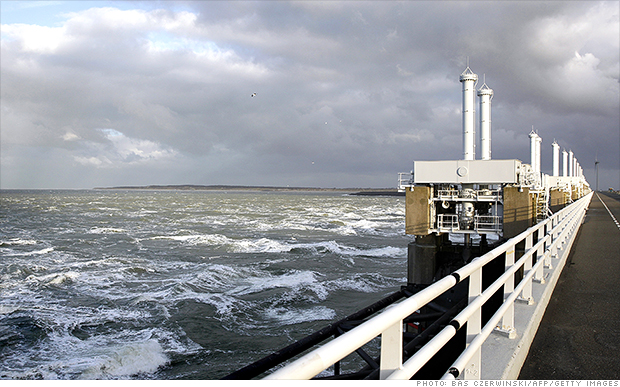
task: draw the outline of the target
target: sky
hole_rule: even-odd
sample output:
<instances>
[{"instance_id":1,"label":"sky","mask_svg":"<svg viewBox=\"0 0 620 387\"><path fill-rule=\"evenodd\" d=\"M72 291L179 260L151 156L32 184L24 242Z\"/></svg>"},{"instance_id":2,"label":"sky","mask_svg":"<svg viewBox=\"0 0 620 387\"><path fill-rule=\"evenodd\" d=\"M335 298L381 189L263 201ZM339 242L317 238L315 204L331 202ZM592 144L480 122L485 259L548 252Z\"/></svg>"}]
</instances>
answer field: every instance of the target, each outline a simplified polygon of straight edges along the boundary
<instances>
[{"instance_id":1,"label":"sky","mask_svg":"<svg viewBox=\"0 0 620 387\"><path fill-rule=\"evenodd\" d=\"M599 189L620 188L619 1L222 1L2 1L1 11L0 189L74 189L134 185L215 184L339 188L396 188L398 172L410 172L413 161L463 159L460 74L469 66L492 91L492 159L518 159L530 164L529 133L534 129L542 138L542 171L551 175L553 142L574 153L594 189L598 172Z\"/></svg>"}]
</instances>

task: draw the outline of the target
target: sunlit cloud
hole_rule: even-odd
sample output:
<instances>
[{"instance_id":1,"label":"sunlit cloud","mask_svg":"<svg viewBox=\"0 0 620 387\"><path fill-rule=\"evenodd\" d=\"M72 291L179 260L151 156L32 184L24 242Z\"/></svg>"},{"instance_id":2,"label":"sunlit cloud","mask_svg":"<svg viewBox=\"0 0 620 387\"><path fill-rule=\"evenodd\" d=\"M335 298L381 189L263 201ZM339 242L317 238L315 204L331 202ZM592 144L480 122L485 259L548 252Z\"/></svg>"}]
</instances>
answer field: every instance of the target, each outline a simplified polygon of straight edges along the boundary
<instances>
[{"instance_id":1,"label":"sunlit cloud","mask_svg":"<svg viewBox=\"0 0 620 387\"><path fill-rule=\"evenodd\" d=\"M20 44L21 48L24 52L45 53L50 53L55 51L62 43L66 38L65 29L62 27L52 27L33 25L17 24L11 25L2 25L2 43L16 42Z\"/></svg>"},{"instance_id":2,"label":"sunlit cloud","mask_svg":"<svg viewBox=\"0 0 620 387\"><path fill-rule=\"evenodd\" d=\"M140 164L158 162L164 162L175 157L177 152L171 149L164 148L159 144L153 141L131 138L116 130L112 129L101 129L102 134L109 141L105 143L84 142L82 152L87 152L91 155L74 156L74 160L80 164L87 166L120 168L128 164Z\"/></svg>"}]
</instances>

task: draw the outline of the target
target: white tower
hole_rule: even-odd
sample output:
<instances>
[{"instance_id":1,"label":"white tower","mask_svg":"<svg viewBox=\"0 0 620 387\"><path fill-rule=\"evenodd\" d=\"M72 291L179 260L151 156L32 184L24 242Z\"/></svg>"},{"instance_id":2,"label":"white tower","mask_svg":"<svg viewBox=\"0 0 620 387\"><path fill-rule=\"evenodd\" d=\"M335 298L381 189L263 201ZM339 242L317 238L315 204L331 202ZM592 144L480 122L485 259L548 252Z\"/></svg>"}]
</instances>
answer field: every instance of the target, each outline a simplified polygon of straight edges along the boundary
<instances>
[{"instance_id":1,"label":"white tower","mask_svg":"<svg viewBox=\"0 0 620 387\"><path fill-rule=\"evenodd\" d=\"M463 132L463 154L464 160L475 160L475 87L478 77L468 66L460 76L460 81L462 84L462 110Z\"/></svg>"},{"instance_id":2,"label":"white tower","mask_svg":"<svg viewBox=\"0 0 620 387\"><path fill-rule=\"evenodd\" d=\"M563 159L562 165L563 167L563 172L562 176L565 177L569 176L568 175L568 153L565 149L562 151Z\"/></svg>"},{"instance_id":3,"label":"white tower","mask_svg":"<svg viewBox=\"0 0 620 387\"><path fill-rule=\"evenodd\" d=\"M553 154L553 167L552 176L559 176L559 145L555 140L552 144Z\"/></svg>"},{"instance_id":4,"label":"white tower","mask_svg":"<svg viewBox=\"0 0 620 387\"><path fill-rule=\"evenodd\" d=\"M491 160L491 102L493 95L493 90L491 89L484 83L482 87L479 89L477 94L480 98L480 121L481 143L481 156L482 160Z\"/></svg>"},{"instance_id":5,"label":"white tower","mask_svg":"<svg viewBox=\"0 0 620 387\"><path fill-rule=\"evenodd\" d=\"M568 177L573 177L574 158L572 150L570 150L569 153L569 164L568 162L569 169L568 173L569 173Z\"/></svg>"},{"instance_id":6,"label":"white tower","mask_svg":"<svg viewBox=\"0 0 620 387\"><path fill-rule=\"evenodd\" d=\"M576 156L574 159L573 174L574 177L578 177L579 164L576 158Z\"/></svg>"},{"instance_id":7,"label":"white tower","mask_svg":"<svg viewBox=\"0 0 620 387\"><path fill-rule=\"evenodd\" d=\"M540 172L540 163L539 159L540 153L538 149L539 145L539 140L542 141L535 131L533 129L529 136L531 141L530 143L531 157L530 155L532 170L537 173Z\"/></svg>"}]
</instances>

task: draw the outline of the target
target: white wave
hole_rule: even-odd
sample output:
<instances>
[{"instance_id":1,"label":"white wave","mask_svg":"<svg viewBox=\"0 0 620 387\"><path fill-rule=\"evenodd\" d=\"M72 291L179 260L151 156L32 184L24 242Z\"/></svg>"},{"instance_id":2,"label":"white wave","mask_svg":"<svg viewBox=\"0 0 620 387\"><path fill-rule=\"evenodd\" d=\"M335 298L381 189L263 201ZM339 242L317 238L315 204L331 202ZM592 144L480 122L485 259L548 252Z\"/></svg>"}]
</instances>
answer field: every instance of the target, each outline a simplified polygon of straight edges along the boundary
<instances>
[{"instance_id":1,"label":"white wave","mask_svg":"<svg viewBox=\"0 0 620 387\"><path fill-rule=\"evenodd\" d=\"M325 241L310 243L298 243L290 246L287 251L300 250L308 250L314 253L326 253L326 252L338 254L343 254L351 253L358 250L354 248L338 244L337 242L332 240L333 241Z\"/></svg>"},{"instance_id":2,"label":"white wave","mask_svg":"<svg viewBox=\"0 0 620 387\"><path fill-rule=\"evenodd\" d=\"M322 306L317 306L305 309L299 308L282 307L270 308L265 312L265 316L270 319L276 320L281 323L289 325L312 321L327 320L332 320L336 317L336 313L333 309Z\"/></svg>"},{"instance_id":3,"label":"white wave","mask_svg":"<svg viewBox=\"0 0 620 387\"><path fill-rule=\"evenodd\" d=\"M162 304L164 314L168 314L166 305L173 305L177 302L185 300L192 300L213 306L219 316L229 317L235 312L248 307L245 301L238 299L231 290L235 288L239 282L248 277L259 275L252 268L231 266L216 264L210 264L196 272L195 268L192 273L179 278L173 286L166 286L158 291L151 291L146 295L131 298L129 302L134 305L144 301L153 301Z\"/></svg>"},{"instance_id":4,"label":"white wave","mask_svg":"<svg viewBox=\"0 0 620 387\"><path fill-rule=\"evenodd\" d=\"M390 247L372 248L368 249L353 247L341 244L333 240L307 243L299 243L293 239L282 242L267 238L261 238L256 240L248 239L235 240L227 239L232 252L243 253L288 253L297 250L306 250L314 254L331 253L343 256L398 257L406 256L406 248L394 247Z\"/></svg>"},{"instance_id":5,"label":"white wave","mask_svg":"<svg viewBox=\"0 0 620 387\"><path fill-rule=\"evenodd\" d=\"M28 239L14 238L11 239L6 241L0 241L0 246L5 245L32 245L37 244L37 241Z\"/></svg>"},{"instance_id":6,"label":"white wave","mask_svg":"<svg viewBox=\"0 0 620 387\"><path fill-rule=\"evenodd\" d=\"M256 240L252 240L246 239L234 241L232 244L232 248L234 252L247 253L274 253L289 252L292 248L291 246L271 239L265 238L261 238Z\"/></svg>"},{"instance_id":7,"label":"white wave","mask_svg":"<svg viewBox=\"0 0 620 387\"><path fill-rule=\"evenodd\" d=\"M150 340L140 343L135 343L107 348L105 353L98 356L91 362L95 363L89 367L81 374L80 379L104 379L126 377L142 373L153 373L160 367L168 363L169 359L165 354L161 345L155 340Z\"/></svg>"},{"instance_id":8,"label":"white wave","mask_svg":"<svg viewBox=\"0 0 620 387\"><path fill-rule=\"evenodd\" d=\"M80 275L78 272L74 272L70 271L70 272L59 273L55 273L41 276L36 276L33 274L26 277L26 281L40 283L50 285L60 285L66 283L71 283L75 281Z\"/></svg>"},{"instance_id":9,"label":"white wave","mask_svg":"<svg viewBox=\"0 0 620 387\"><path fill-rule=\"evenodd\" d=\"M260 274L250 267L240 267L218 264L209 264L206 268L188 278L186 283L191 285L199 291L220 291L229 288L242 279L255 276Z\"/></svg>"},{"instance_id":10,"label":"white wave","mask_svg":"<svg viewBox=\"0 0 620 387\"><path fill-rule=\"evenodd\" d=\"M398 258L407 256L407 248L395 247L389 246L387 247L377 248L366 250L361 250L358 254L362 256L375 257L391 257Z\"/></svg>"},{"instance_id":11,"label":"white wave","mask_svg":"<svg viewBox=\"0 0 620 387\"><path fill-rule=\"evenodd\" d=\"M248 239L233 239L220 235L200 235L196 236L187 236L155 237L175 240L193 244L206 244L213 245L228 246L229 251L237 253L288 253L294 250L308 250L314 253L322 253L329 252L341 255L366 255L375 256L386 255L389 253L379 249L369 252L357 248L339 244L335 241L326 241L306 243L299 243L294 239L284 241L280 241L268 238Z\"/></svg>"},{"instance_id":12,"label":"white wave","mask_svg":"<svg viewBox=\"0 0 620 387\"><path fill-rule=\"evenodd\" d=\"M351 226L356 229L369 230L373 230L378 228L381 227L381 224L377 222L368 220L366 219L361 219L351 223Z\"/></svg>"},{"instance_id":13,"label":"white wave","mask_svg":"<svg viewBox=\"0 0 620 387\"><path fill-rule=\"evenodd\" d=\"M352 290L367 293L376 293L387 286L391 286L402 283L402 279L389 278L379 274L356 274L350 277L337 279L329 282L326 286L332 290Z\"/></svg>"},{"instance_id":14,"label":"white wave","mask_svg":"<svg viewBox=\"0 0 620 387\"><path fill-rule=\"evenodd\" d=\"M292 249L291 245L267 238L251 239L234 239L218 234L202 234L200 235L187 235L165 236L157 236L148 239L156 240L160 239L177 241L189 245L203 245L227 247L231 252L242 253L274 253L287 252Z\"/></svg>"},{"instance_id":15,"label":"white wave","mask_svg":"<svg viewBox=\"0 0 620 387\"><path fill-rule=\"evenodd\" d=\"M393 221L385 220L386 221L380 220L364 218L354 219L349 219L338 217L325 222L318 223L313 229L327 231L339 235L347 236L366 235L396 235L403 234L404 226L404 222L395 226Z\"/></svg>"},{"instance_id":16,"label":"white wave","mask_svg":"<svg viewBox=\"0 0 620 387\"><path fill-rule=\"evenodd\" d=\"M381 285L366 279L357 277L355 278L351 278L339 279L334 281L330 284L333 288L341 290L353 290L365 293L372 293L376 292L381 289Z\"/></svg>"},{"instance_id":17,"label":"white wave","mask_svg":"<svg viewBox=\"0 0 620 387\"><path fill-rule=\"evenodd\" d=\"M156 327L138 330L132 328L98 332L88 337L79 338L73 335L74 328L99 326L103 327L109 322L134 321L146 321L153 317L143 313L131 313L127 310L110 309L103 307L94 309L69 307L59 304L26 308L35 320L44 322L48 333L33 347L26 347L19 351L8 353L4 360L7 366L20 365L10 372L3 371L4 376L13 379L127 379L138 375L151 374L169 362L168 353L194 353L201 348L188 338L182 330Z\"/></svg>"},{"instance_id":18,"label":"white wave","mask_svg":"<svg viewBox=\"0 0 620 387\"><path fill-rule=\"evenodd\" d=\"M95 208L99 211L105 212L106 211L117 211L115 212L123 211L119 208L109 207L97 207Z\"/></svg>"},{"instance_id":19,"label":"white wave","mask_svg":"<svg viewBox=\"0 0 620 387\"><path fill-rule=\"evenodd\" d=\"M53 278L47 283L50 284L55 285L59 285L65 283L70 283L75 281L80 275L79 273L75 272L65 272L67 273L62 273L57 275L53 275Z\"/></svg>"},{"instance_id":20,"label":"white wave","mask_svg":"<svg viewBox=\"0 0 620 387\"><path fill-rule=\"evenodd\" d=\"M49 253L55 250L53 249L55 248L45 248L45 249L34 251L26 254L29 255L41 255Z\"/></svg>"},{"instance_id":21,"label":"white wave","mask_svg":"<svg viewBox=\"0 0 620 387\"><path fill-rule=\"evenodd\" d=\"M293 289L317 283L317 273L309 271L296 271L276 276L249 277L245 280L245 284L238 286L234 289L228 292L228 294L240 295L256 293L270 289L279 288L289 288Z\"/></svg>"},{"instance_id":22,"label":"white wave","mask_svg":"<svg viewBox=\"0 0 620 387\"><path fill-rule=\"evenodd\" d=\"M237 298L227 294L213 294L204 293L195 295L193 299L200 302L211 305L216 308L217 314L227 319L231 318L235 313L236 311L248 308L250 304L238 299Z\"/></svg>"},{"instance_id":23,"label":"white wave","mask_svg":"<svg viewBox=\"0 0 620 387\"><path fill-rule=\"evenodd\" d=\"M0 305L0 315L5 314L9 314L15 311L20 309L19 306L11 305Z\"/></svg>"},{"instance_id":24,"label":"white wave","mask_svg":"<svg viewBox=\"0 0 620 387\"><path fill-rule=\"evenodd\" d=\"M231 217L224 219L219 218L211 220L202 219L200 223L205 222L212 225L218 225L233 226L251 229L255 231L272 231L276 230L289 231L324 231L339 235L351 236L360 234L379 235L383 235L387 229L394 228L395 219L392 217L382 217L378 216L366 217L353 213L322 213L316 208L316 212L308 211L304 213L287 213L283 215L285 219L274 219L274 217L257 219L248 219L244 217ZM402 234L404 224L404 220L397 225L398 230Z\"/></svg>"},{"instance_id":25,"label":"white wave","mask_svg":"<svg viewBox=\"0 0 620 387\"><path fill-rule=\"evenodd\" d=\"M198 235L181 235L159 236L153 237L147 239L156 240L171 240L189 244L192 245L197 245L201 244L208 245L224 245L230 243L230 239L224 235L216 234L200 234Z\"/></svg>"},{"instance_id":26,"label":"white wave","mask_svg":"<svg viewBox=\"0 0 620 387\"><path fill-rule=\"evenodd\" d=\"M51 252L54 251L54 248L46 248L44 249L27 252L17 252L11 251L3 254L3 255L8 256L22 256L41 255L46 254Z\"/></svg>"},{"instance_id":27,"label":"white wave","mask_svg":"<svg viewBox=\"0 0 620 387\"><path fill-rule=\"evenodd\" d=\"M105 234L118 233L122 233L126 232L126 230L121 228L101 227L92 227L88 232L92 234Z\"/></svg>"},{"instance_id":28,"label":"white wave","mask_svg":"<svg viewBox=\"0 0 620 387\"><path fill-rule=\"evenodd\" d=\"M321 242L306 244L299 244L291 246L290 251L294 248L303 249L309 249L318 253L327 252L347 257L357 256L374 257L399 257L406 256L407 248L393 247L389 246L385 247L365 249L343 245L335 241L324 241L326 242Z\"/></svg>"}]
</instances>

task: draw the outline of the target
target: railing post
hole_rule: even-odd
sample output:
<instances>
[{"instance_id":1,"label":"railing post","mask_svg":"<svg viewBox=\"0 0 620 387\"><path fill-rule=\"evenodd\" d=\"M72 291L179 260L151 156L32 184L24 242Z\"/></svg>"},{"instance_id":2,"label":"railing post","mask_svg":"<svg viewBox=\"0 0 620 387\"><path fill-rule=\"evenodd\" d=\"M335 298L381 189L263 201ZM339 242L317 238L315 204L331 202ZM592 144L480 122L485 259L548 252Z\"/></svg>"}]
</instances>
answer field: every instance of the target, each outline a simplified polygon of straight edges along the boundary
<instances>
[{"instance_id":1,"label":"railing post","mask_svg":"<svg viewBox=\"0 0 620 387\"><path fill-rule=\"evenodd\" d=\"M403 343L403 320L399 320L398 322L392 325L382 332L381 337L380 375L380 380L385 380L390 374L399 369L402 365Z\"/></svg>"},{"instance_id":2,"label":"railing post","mask_svg":"<svg viewBox=\"0 0 620 387\"><path fill-rule=\"evenodd\" d=\"M497 328L498 331L506 335L510 339L516 338L516 330L514 326L514 303L511 304L506 311L503 316L500 324ZM516 245L514 244L508 247L505 253L505 270L507 270L513 266L515 262L515 251ZM511 296L514 291L514 274L508 278L504 284L504 303Z\"/></svg>"},{"instance_id":3,"label":"railing post","mask_svg":"<svg viewBox=\"0 0 620 387\"><path fill-rule=\"evenodd\" d=\"M538 265L537 269L534 275L534 280L542 284L546 283L545 282L544 275L544 261L542 265ZM545 259L544 252L544 243L540 245L536 251L536 262L542 259ZM537 232L537 241L540 242L544 237L544 235L540 228L539 228Z\"/></svg>"},{"instance_id":4,"label":"railing post","mask_svg":"<svg viewBox=\"0 0 620 387\"><path fill-rule=\"evenodd\" d=\"M556 242L559 236L559 226L558 228L559 223L559 219L557 215L554 215L552 219L552 223L551 238L552 248L551 253L553 258L558 258L558 245Z\"/></svg>"},{"instance_id":5,"label":"railing post","mask_svg":"<svg viewBox=\"0 0 620 387\"><path fill-rule=\"evenodd\" d=\"M558 228L558 235L560 239L559 243L557 243L557 249L559 250L563 250L564 248L564 244L566 240L566 239L565 235L563 238L562 234L566 225L563 226ZM564 219L565 218L560 219L558 215L558 223L562 223L562 222Z\"/></svg>"},{"instance_id":6,"label":"railing post","mask_svg":"<svg viewBox=\"0 0 620 387\"><path fill-rule=\"evenodd\" d=\"M470 344L481 331L481 308L478 308L467 321L466 340L466 347ZM479 348L469 361L468 365L463 371L463 378L466 380L479 380L481 376L480 370L481 356L481 351ZM480 268L469 275L469 288L468 303L470 303L482 293L482 268Z\"/></svg>"},{"instance_id":7,"label":"railing post","mask_svg":"<svg viewBox=\"0 0 620 387\"><path fill-rule=\"evenodd\" d=\"M524 254L530 254L529 258L525 262L523 266L523 276L525 277L531 269L532 271L534 255L531 251L533 244L533 235L530 233L525 239L525 250ZM530 278L524 286L521 295L521 299L529 305L534 305L534 300L532 296L532 282Z\"/></svg>"},{"instance_id":8,"label":"railing post","mask_svg":"<svg viewBox=\"0 0 620 387\"><path fill-rule=\"evenodd\" d=\"M544 266L549 269L553 269L552 263L551 260L552 250L550 247L552 242L552 238L548 238L543 244L544 258L545 259ZM552 231L549 227L551 227L551 226L550 222L547 222L543 227L544 231L543 234L543 238L547 238Z\"/></svg>"}]
</instances>

